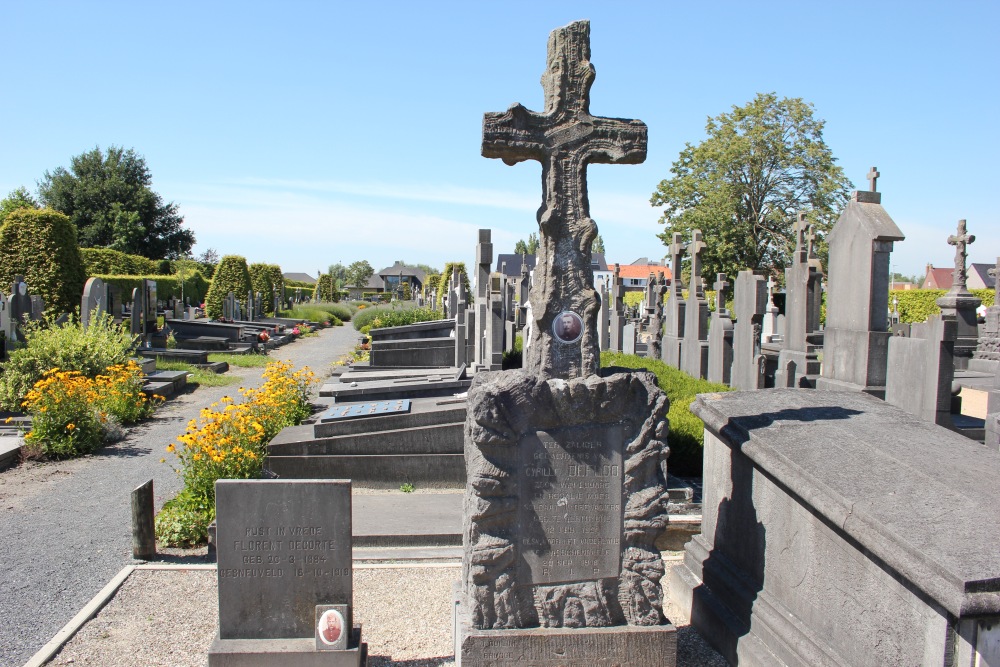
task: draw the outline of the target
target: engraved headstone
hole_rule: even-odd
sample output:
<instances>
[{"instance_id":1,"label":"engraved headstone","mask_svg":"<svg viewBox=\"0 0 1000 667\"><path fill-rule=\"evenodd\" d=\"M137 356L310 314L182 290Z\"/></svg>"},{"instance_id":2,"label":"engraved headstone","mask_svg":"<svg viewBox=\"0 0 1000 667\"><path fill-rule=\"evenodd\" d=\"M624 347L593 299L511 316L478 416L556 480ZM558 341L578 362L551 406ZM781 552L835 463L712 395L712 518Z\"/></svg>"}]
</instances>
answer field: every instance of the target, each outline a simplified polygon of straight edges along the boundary
<instances>
[{"instance_id":1,"label":"engraved headstone","mask_svg":"<svg viewBox=\"0 0 1000 667\"><path fill-rule=\"evenodd\" d=\"M544 202L538 213L540 244L531 295L533 338L524 354L524 370L477 374L469 391L465 449L467 472L462 585L456 617L456 659L467 667L506 664L556 665L585 664L598 655L610 665L675 665L676 634L662 614L662 560L653 542L666 525L666 411L670 403L647 371L599 373L598 296L594 288L589 249L598 229L589 216L585 167L590 162L637 163L645 158L646 128L641 122L590 116L589 91L595 72L589 61L589 21L555 30L549 38L548 68L542 79L546 112L534 113L519 105L484 117L483 155L513 164L528 159L542 161Z\"/></svg>"},{"instance_id":2,"label":"engraved headstone","mask_svg":"<svg viewBox=\"0 0 1000 667\"><path fill-rule=\"evenodd\" d=\"M682 258L688 247L683 241L683 235L675 231L670 247L671 265L671 275L668 298L665 305L665 327L662 357L663 361L672 367L680 369L681 365L683 341L685 333L685 322L686 306L683 293L683 282L681 277L682 263Z\"/></svg>"},{"instance_id":3,"label":"engraved headstone","mask_svg":"<svg viewBox=\"0 0 1000 667\"><path fill-rule=\"evenodd\" d=\"M731 386L736 389L747 390L764 388L765 384L764 364L765 360L761 352L762 321L764 317L768 296L767 288L763 277L755 274L751 271L741 271L737 276L734 293L734 307L736 318L733 340L733 361L731 377Z\"/></svg>"},{"instance_id":4,"label":"engraved headstone","mask_svg":"<svg viewBox=\"0 0 1000 667\"><path fill-rule=\"evenodd\" d=\"M132 289L132 298L130 314L130 332L132 336L142 337L143 333L143 289L141 287Z\"/></svg>"},{"instance_id":5,"label":"engraved headstone","mask_svg":"<svg viewBox=\"0 0 1000 667\"><path fill-rule=\"evenodd\" d=\"M712 382L730 384L733 359L733 324L726 306L730 284L725 273L719 273L713 286L716 291L716 307L711 316L709 328L709 351L707 379Z\"/></svg>"},{"instance_id":6,"label":"engraved headstone","mask_svg":"<svg viewBox=\"0 0 1000 667\"><path fill-rule=\"evenodd\" d=\"M664 312L664 297L667 291L664 275L658 272L656 279L651 273L649 282L652 286L652 308L650 312L650 338L647 349L647 357L653 359L661 359L662 355Z\"/></svg>"},{"instance_id":7,"label":"engraved headstone","mask_svg":"<svg viewBox=\"0 0 1000 667\"><path fill-rule=\"evenodd\" d=\"M84 329L88 328L92 319L100 318L107 310L107 290L103 280L96 277L90 277L85 284L81 302L81 322Z\"/></svg>"},{"instance_id":8,"label":"engraved headstone","mask_svg":"<svg viewBox=\"0 0 1000 667\"><path fill-rule=\"evenodd\" d=\"M681 353L681 369L690 376L703 379L707 376L708 360L708 303L704 290L704 280L701 274L701 253L706 246L702 239L701 230L695 229L692 233L692 240L688 247L688 253L691 258L691 278L689 284L689 292L685 307L685 315L684 338Z\"/></svg>"},{"instance_id":9,"label":"engraved headstone","mask_svg":"<svg viewBox=\"0 0 1000 667\"><path fill-rule=\"evenodd\" d=\"M812 226L807 224L805 213L799 213L795 225L796 246L792 256L792 262L785 272L786 280L785 327L775 380L777 387L813 387L821 368L819 357L822 339L819 329L819 311L821 296L820 286L823 275L818 258L809 256L812 248ZM795 361L794 365L789 365L788 361Z\"/></svg>"},{"instance_id":10,"label":"engraved headstone","mask_svg":"<svg viewBox=\"0 0 1000 667\"><path fill-rule=\"evenodd\" d=\"M219 632L209 651L209 665L249 664L236 661L241 653L267 654L272 664L320 664L308 661L316 651L317 620L315 611L318 605L353 605L351 494L351 482L342 480L219 480L216 485ZM364 648L359 649L360 628L354 627L349 647L336 665L361 665Z\"/></svg>"},{"instance_id":11,"label":"engraved headstone","mask_svg":"<svg viewBox=\"0 0 1000 667\"><path fill-rule=\"evenodd\" d=\"M890 257L894 242L905 238L881 204L881 194L873 189L869 191L856 191L828 236L829 245L827 315L824 339L822 374L816 381L817 389L865 391L880 398L884 398L887 361Z\"/></svg>"}]
</instances>

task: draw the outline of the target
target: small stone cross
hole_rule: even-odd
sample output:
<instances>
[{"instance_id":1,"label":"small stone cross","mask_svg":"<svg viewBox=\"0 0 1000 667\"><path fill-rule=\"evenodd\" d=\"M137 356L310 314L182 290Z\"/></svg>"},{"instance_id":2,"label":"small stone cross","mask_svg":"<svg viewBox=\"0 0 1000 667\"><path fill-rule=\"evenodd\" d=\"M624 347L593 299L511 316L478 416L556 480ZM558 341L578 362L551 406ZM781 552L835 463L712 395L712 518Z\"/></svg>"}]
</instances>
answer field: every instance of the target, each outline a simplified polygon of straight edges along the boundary
<instances>
[{"instance_id":1,"label":"small stone cross","mask_svg":"<svg viewBox=\"0 0 1000 667\"><path fill-rule=\"evenodd\" d=\"M794 252L796 254L805 250L806 240L806 235L808 224L806 220L806 214L803 212L798 212L795 224L796 243Z\"/></svg>"},{"instance_id":2,"label":"small stone cross","mask_svg":"<svg viewBox=\"0 0 1000 667\"><path fill-rule=\"evenodd\" d=\"M543 377L577 377L595 374L600 366L597 327L599 296L594 289L590 247L598 229L589 214L586 171L589 163L636 164L645 161L648 129L641 121L591 116L589 109L591 88L596 72L590 61L590 22L582 20L551 32L548 44L547 68L542 77L545 112L534 112L517 103L504 112L488 113L484 115L482 156L501 159L509 166L528 159L542 163L543 204L538 213L541 241L531 299L534 330L538 336L525 354L525 369ZM556 318L568 310L580 315L585 324L580 344L571 346L559 341L551 331Z\"/></svg>"},{"instance_id":3,"label":"small stone cross","mask_svg":"<svg viewBox=\"0 0 1000 667\"><path fill-rule=\"evenodd\" d=\"M678 232L674 232L672 242L670 246L672 279L671 286L674 293L680 293L683 287L681 278L682 264L682 258L687 249L687 244L683 243L683 238L682 234Z\"/></svg>"},{"instance_id":4,"label":"small stone cross","mask_svg":"<svg viewBox=\"0 0 1000 667\"><path fill-rule=\"evenodd\" d=\"M815 225L809 223L806 235L808 251L807 253L808 257L813 258L817 256L816 249L816 240L817 236L815 232Z\"/></svg>"},{"instance_id":5,"label":"small stone cross","mask_svg":"<svg viewBox=\"0 0 1000 667\"><path fill-rule=\"evenodd\" d=\"M700 229L695 229L692 233L692 242L687 246L688 253L691 257L692 261L691 274L691 281L693 285L697 278L701 278L701 272L702 262L700 256L701 252L708 246L703 241L702 233Z\"/></svg>"},{"instance_id":6,"label":"small stone cross","mask_svg":"<svg viewBox=\"0 0 1000 667\"><path fill-rule=\"evenodd\" d=\"M717 273L717 279L713 285L716 292L716 312L721 314L727 312L726 306L727 298L727 291L730 286L725 273Z\"/></svg>"},{"instance_id":7,"label":"small stone cross","mask_svg":"<svg viewBox=\"0 0 1000 667\"><path fill-rule=\"evenodd\" d=\"M877 180L880 176L880 172L873 166L870 171L867 175L870 185L870 192L877 192Z\"/></svg>"},{"instance_id":8,"label":"small stone cross","mask_svg":"<svg viewBox=\"0 0 1000 667\"><path fill-rule=\"evenodd\" d=\"M953 275L953 287L957 287L960 290L965 290L967 283L966 261L967 255L967 245L972 244L976 238L975 236L967 233L966 220L962 219L958 221L957 230L957 235L948 236L948 244L956 246L955 265Z\"/></svg>"}]
</instances>

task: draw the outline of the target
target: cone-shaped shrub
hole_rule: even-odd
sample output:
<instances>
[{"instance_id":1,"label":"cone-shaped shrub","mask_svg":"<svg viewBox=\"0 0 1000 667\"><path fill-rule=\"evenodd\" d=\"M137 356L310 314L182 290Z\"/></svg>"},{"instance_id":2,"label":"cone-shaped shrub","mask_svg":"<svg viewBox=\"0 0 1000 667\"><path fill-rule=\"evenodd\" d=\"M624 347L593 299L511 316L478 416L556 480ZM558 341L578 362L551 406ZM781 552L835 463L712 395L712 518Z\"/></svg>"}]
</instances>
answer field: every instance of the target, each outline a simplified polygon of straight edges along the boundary
<instances>
[{"instance_id":1,"label":"cone-shaped shrub","mask_svg":"<svg viewBox=\"0 0 1000 667\"><path fill-rule=\"evenodd\" d=\"M246 308L247 293L252 289L252 283L248 267L244 257L231 255L222 257L213 276L206 298L206 304L207 316L211 318L221 318L223 314L223 303L229 292L233 292L237 300Z\"/></svg>"}]
</instances>

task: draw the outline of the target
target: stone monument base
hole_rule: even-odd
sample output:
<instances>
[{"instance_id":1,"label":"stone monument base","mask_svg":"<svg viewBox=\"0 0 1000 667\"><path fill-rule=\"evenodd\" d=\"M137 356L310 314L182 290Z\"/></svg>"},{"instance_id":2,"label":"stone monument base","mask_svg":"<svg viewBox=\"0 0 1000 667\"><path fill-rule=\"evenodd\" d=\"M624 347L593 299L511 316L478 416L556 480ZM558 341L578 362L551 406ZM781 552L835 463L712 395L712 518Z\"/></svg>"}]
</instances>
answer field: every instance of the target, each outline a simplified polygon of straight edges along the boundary
<instances>
[{"instance_id":1,"label":"stone monument base","mask_svg":"<svg viewBox=\"0 0 1000 667\"><path fill-rule=\"evenodd\" d=\"M316 638L246 639L222 639L217 635L210 648L208 658L208 667L272 667L277 664L283 667L365 667L367 663L367 644L361 642L361 626L355 625L349 643L349 648L345 650L316 650Z\"/></svg>"},{"instance_id":2,"label":"stone monument base","mask_svg":"<svg viewBox=\"0 0 1000 667\"><path fill-rule=\"evenodd\" d=\"M780 351L778 359L778 365L775 375L775 387L783 387L814 388L821 371L821 363L818 356L818 349L810 344L808 352L786 349ZM789 362L795 363L793 367Z\"/></svg>"}]
</instances>

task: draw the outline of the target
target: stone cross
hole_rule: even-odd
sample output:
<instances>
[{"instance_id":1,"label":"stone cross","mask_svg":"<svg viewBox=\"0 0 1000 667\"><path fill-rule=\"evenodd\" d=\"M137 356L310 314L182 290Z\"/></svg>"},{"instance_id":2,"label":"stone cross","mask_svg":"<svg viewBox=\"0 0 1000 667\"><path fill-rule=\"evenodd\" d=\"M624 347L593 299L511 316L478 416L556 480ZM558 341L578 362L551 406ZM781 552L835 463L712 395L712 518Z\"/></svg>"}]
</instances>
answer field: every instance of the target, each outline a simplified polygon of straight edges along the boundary
<instances>
[{"instance_id":1,"label":"stone cross","mask_svg":"<svg viewBox=\"0 0 1000 667\"><path fill-rule=\"evenodd\" d=\"M809 226L806 220L806 214L803 212L798 212L795 225L796 243L794 252L797 254L805 250L806 250L807 240L807 227Z\"/></svg>"},{"instance_id":2,"label":"stone cross","mask_svg":"<svg viewBox=\"0 0 1000 667\"><path fill-rule=\"evenodd\" d=\"M701 276L702 261L700 255L706 246L702 239L702 233L700 229L695 229L692 233L692 242L687 246L688 253L691 257L691 276L689 289L694 290L701 296L703 292L703 283Z\"/></svg>"},{"instance_id":3,"label":"stone cross","mask_svg":"<svg viewBox=\"0 0 1000 667\"><path fill-rule=\"evenodd\" d=\"M682 262L682 258L688 246L683 241L682 233L674 232L673 236L673 240L670 246L672 279L672 293L681 294L683 287L681 278Z\"/></svg>"},{"instance_id":4,"label":"stone cross","mask_svg":"<svg viewBox=\"0 0 1000 667\"><path fill-rule=\"evenodd\" d=\"M881 173L873 166L870 171L867 175L870 185L870 192L877 192L877 180Z\"/></svg>"},{"instance_id":5,"label":"stone cross","mask_svg":"<svg viewBox=\"0 0 1000 667\"><path fill-rule=\"evenodd\" d=\"M727 312L726 304L727 300L727 291L730 286L725 273L717 273L717 279L713 286L716 292L716 312L722 314Z\"/></svg>"},{"instance_id":6,"label":"stone cross","mask_svg":"<svg viewBox=\"0 0 1000 667\"><path fill-rule=\"evenodd\" d=\"M542 78L545 100L544 113L533 112L516 103L505 112L488 113L484 115L482 156L501 159L509 166L528 159L542 163L543 204L537 215L541 238L531 299L536 336L525 355L524 369L542 377L571 378L595 374L599 367L597 324L599 296L594 289L590 247L598 228L590 217L586 172L588 163L637 164L646 160L647 128L641 121L591 116L589 111L590 91L596 72L590 61L590 21L578 21L553 32L548 43L547 69ZM583 318L584 332L578 343L568 344L557 339L552 329L555 319L568 310Z\"/></svg>"},{"instance_id":7,"label":"stone cross","mask_svg":"<svg viewBox=\"0 0 1000 667\"><path fill-rule=\"evenodd\" d=\"M813 258L817 257L816 248L816 242L815 225L809 224L807 227L806 240L807 238L807 255L809 258Z\"/></svg>"},{"instance_id":8,"label":"stone cross","mask_svg":"<svg viewBox=\"0 0 1000 667\"><path fill-rule=\"evenodd\" d=\"M967 273L966 269L967 245L972 244L976 238L975 236L967 233L965 219L958 220L957 235L948 236L948 244L956 246L955 265L953 275L953 288L956 287L961 291L965 290L967 286Z\"/></svg>"}]
</instances>

